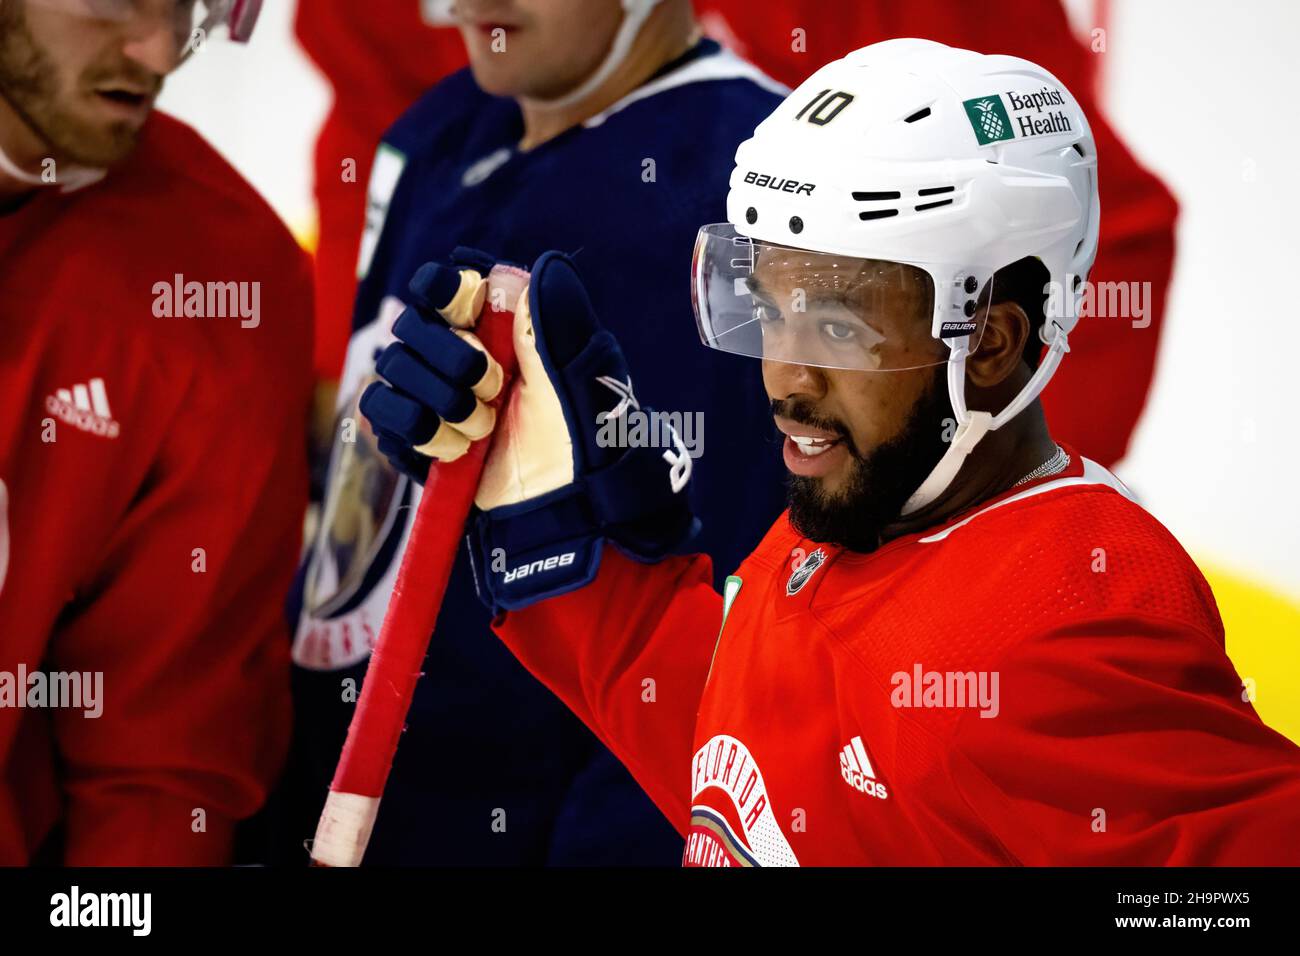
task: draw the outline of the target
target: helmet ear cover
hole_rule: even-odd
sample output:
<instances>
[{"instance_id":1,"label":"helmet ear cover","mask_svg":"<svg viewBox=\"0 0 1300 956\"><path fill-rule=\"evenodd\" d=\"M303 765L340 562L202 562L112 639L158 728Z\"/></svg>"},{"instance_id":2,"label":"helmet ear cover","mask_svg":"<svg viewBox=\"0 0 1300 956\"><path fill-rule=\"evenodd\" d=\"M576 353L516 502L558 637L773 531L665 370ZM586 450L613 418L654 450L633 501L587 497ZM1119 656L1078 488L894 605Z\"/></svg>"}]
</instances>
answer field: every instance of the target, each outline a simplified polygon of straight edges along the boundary
<instances>
[{"instance_id":1,"label":"helmet ear cover","mask_svg":"<svg viewBox=\"0 0 1300 956\"><path fill-rule=\"evenodd\" d=\"M1010 301L1018 305L1030 320L1031 333L1024 346L1024 360L1031 371L1038 368L1046 344L1045 331L1050 275L1042 260L1035 256L1027 256L996 271L993 282L994 295L989 305Z\"/></svg>"}]
</instances>

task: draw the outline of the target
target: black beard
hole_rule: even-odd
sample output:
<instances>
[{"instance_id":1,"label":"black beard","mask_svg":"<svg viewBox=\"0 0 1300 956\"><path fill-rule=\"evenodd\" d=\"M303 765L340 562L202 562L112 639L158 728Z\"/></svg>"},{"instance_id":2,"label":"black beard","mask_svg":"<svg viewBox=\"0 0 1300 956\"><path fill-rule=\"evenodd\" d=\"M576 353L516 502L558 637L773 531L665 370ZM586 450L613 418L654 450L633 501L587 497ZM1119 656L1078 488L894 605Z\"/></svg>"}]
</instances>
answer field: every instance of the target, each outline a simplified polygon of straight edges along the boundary
<instances>
[{"instance_id":1,"label":"black beard","mask_svg":"<svg viewBox=\"0 0 1300 956\"><path fill-rule=\"evenodd\" d=\"M945 420L953 418L945 387L946 368L940 365L925 392L918 398L901 433L865 457L859 453L842 423L818 418L810 402L772 402L774 412L803 424L839 433L854 461L845 488L832 496L824 492L820 479L789 475L787 483L789 519L796 531L809 540L841 546L853 551L867 553L879 548L883 529L898 518L903 505L922 483L946 451Z\"/></svg>"}]
</instances>

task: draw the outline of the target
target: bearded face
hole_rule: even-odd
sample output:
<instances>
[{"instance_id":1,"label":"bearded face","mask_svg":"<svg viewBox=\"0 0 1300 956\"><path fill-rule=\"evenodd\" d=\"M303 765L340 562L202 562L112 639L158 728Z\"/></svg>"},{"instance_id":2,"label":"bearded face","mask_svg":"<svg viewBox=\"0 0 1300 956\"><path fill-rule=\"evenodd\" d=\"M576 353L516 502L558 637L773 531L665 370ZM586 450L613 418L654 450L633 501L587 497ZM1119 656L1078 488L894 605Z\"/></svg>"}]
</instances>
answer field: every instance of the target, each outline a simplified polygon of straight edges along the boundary
<instances>
[{"instance_id":1,"label":"bearded face","mask_svg":"<svg viewBox=\"0 0 1300 956\"><path fill-rule=\"evenodd\" d=\"M126 54L122 22L96 19L55 4L33 3L28 0L0 0L0 97L45 144L51 158L81 166L112 167L132 152L166 74L154 72ZM175 50L157 53L159 65L169 70L175 61Z\"/></svg>"},{"instance_id":2,"label":"bearded face","mask_svg":"<svg viewBox=\"0 0 1300 956\"><path fill-rule=\"evenodd\" d=\"M859 449L848 425L802 398L771 402L774 416L837 435L849 457L845 467L833 485L822 478L791 474L788 479L788 503L791 525L809 540L839 545L854 551L871 552L879 546L883 529L897 518L904 504L948 449L944 439L945 422L952 414L944 386L946 370L942 366L908 373L876 373L881 376L896 375L923 376L930 380L907 413L903 425L894 435L865 453Z\"/></svg>"}]
</instances>

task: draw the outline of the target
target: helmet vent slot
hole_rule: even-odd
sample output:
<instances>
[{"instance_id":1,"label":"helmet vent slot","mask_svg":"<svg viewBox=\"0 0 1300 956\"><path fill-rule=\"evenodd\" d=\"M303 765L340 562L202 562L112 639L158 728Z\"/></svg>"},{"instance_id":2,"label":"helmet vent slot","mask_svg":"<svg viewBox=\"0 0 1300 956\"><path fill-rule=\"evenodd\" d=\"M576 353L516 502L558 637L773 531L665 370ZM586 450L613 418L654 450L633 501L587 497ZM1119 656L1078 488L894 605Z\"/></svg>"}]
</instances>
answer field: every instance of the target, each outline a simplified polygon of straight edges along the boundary
<instances>
[{"instance_id":1,"label":"helmet vent slot","mask_svg":"<svg viewBox=\"0 0 1300 956\"><path fill-rule=\"evenodd\" d=\"M953 198L948 198L940 200L922 204L915 206L915 210L918 212L953 204Z\"/></svg>"},{"instance_id":2,"label":"helmet vent slot","mask_svg":"<svg viewBox=\"0 0 1300 956\"><path fill-rule=\"evenodd\" d=\"M852 192L853 200L862 201L896 200L901 198L901 193L897 191L864 191L862 192Z\"/></svg>"},{"instance_id":3,"label":"helmet vent slot","mask_svg":"<svg viewBox=\"0 0 1300 956\"><path fill-rule=\"evenodd\" d=\"M931 115L931 108L927 106L905 118L904 122L911 123L921 120Z\"/></svg>"},{"instance_id":4,"label":"helmet vent slot","mask_svg":"<svg viewBox=\"0 0 1300 956\"><path fill-rule=\"evenodd\" d=\"M954 192L956 186L949 185L947 186L923 188L918 191L918 196L924 197Z\"/></svg>"},{"instance_id":5,"label":"helmet vent slot","mask_svg":"<svg viewBox=\"0 0 1300 956\"><path fill-rule=\"evenodd\" d=\"M859 212L858 219L865 221L892 217L898 215L898 209L891 208L878 210Z\"/></svg>"}]
</instances>

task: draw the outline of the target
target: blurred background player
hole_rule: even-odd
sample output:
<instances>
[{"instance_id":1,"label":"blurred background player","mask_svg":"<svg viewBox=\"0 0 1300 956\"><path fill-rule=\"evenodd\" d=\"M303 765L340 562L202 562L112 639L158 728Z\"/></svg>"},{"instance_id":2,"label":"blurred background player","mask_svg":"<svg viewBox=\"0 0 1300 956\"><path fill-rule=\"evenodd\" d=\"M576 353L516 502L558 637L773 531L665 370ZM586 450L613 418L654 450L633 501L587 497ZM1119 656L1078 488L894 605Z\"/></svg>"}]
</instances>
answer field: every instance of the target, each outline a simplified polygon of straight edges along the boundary
<instances>
[{"instance_id":1,"label":"blurred background player","mask_svg":"<svg viewBox=\"0 0 1300 956\"><path fill-rule=\"evenodd\" d=\"M781 467L765 440L770 427L754 367L696 348L687 284L668 277L686 275L697 225L720 215L735 147L785 92L758 70L698 35L688 0L523 0L460 4L461 34L474 70L454 74L423 97L386 134L371 172L353 333L339 391L337 440L330 464L321 524L302 575L302 614L294 647L297 723L289 842L296 855L314 828L354 707L347 683L358 684L383 617L419 488L383 459L396 443L368 433L357 412L357 397L377 377L376 360L410 297L407 284L417 265L461 246L483 247L526 263L554 242L573 253L591 279L591 294L624 339L639 397L673 397L673 410L706 422L695 481L698 507L711 514L729 500L731 518L717 520L702 543L721 569L733 568L781 508ZM469 559L459 556L367 858L369 863L676 863L681 841L612 755L491 637L487 612L474 597Z\"/></svg>"},{"instance_id":2,"label":"blurred background player","mask_svg":"<svg viewBox=\"0 0 1300 956\"><path fill-rule=\"evenodd\" d=\"M1151 282L1150 327L1134 336L1122 321L1087 322L1043 403L1054 431L1103 465L1112 466L1125 455L1150 390L1172 269L1177 206L1169 190L1137 160L1111 128L1097 102L1097 55L1074 37L1060 0L1000 0L994 16L986 8L956 0L857 0L851 3L827 3L820 0L696 0L694 7L705 32L788 87L798 85L813 68L860 47L893 37L924 37L989 53L1004 53L1053 64L1056 75L1075 92L1090 117L1099 148L1103 203L1107 211L1094 276L1095 281ZM375 0L366 4L299 4L295 28L302 44L329 82L335 98L316 146L316 189L321 234L316 252L317 376L327 383L337 381L351 324L357 255L365 218L364 184L382 131L425 89L466 64L464 46L453 28L454 4L451 0ZM333 388L326 388L320 407L332 419ZM342 175L345 161L357 165L356 179Z\"/></svg>"},{"instance_id":3,"label":"blurred background player","mask_svg":"<svg viewBox=\"0 0 1300 956\"><path fill-rule=\"evenodd\" d=\"M0 679L26 671L102 674L99 716L77 709L0 708L0 862L87 865L219 864L231 861L234 823L258 810L283 759L289 727L288 656L282 604L298 550L306 491L306 429L310 388L311 286L306 259L268 205L188 127L151 109L166 76L220 26L247 40L257 3L156 0L0 0L0 391L0 543Z\"/></svg>"}]
</instances>

